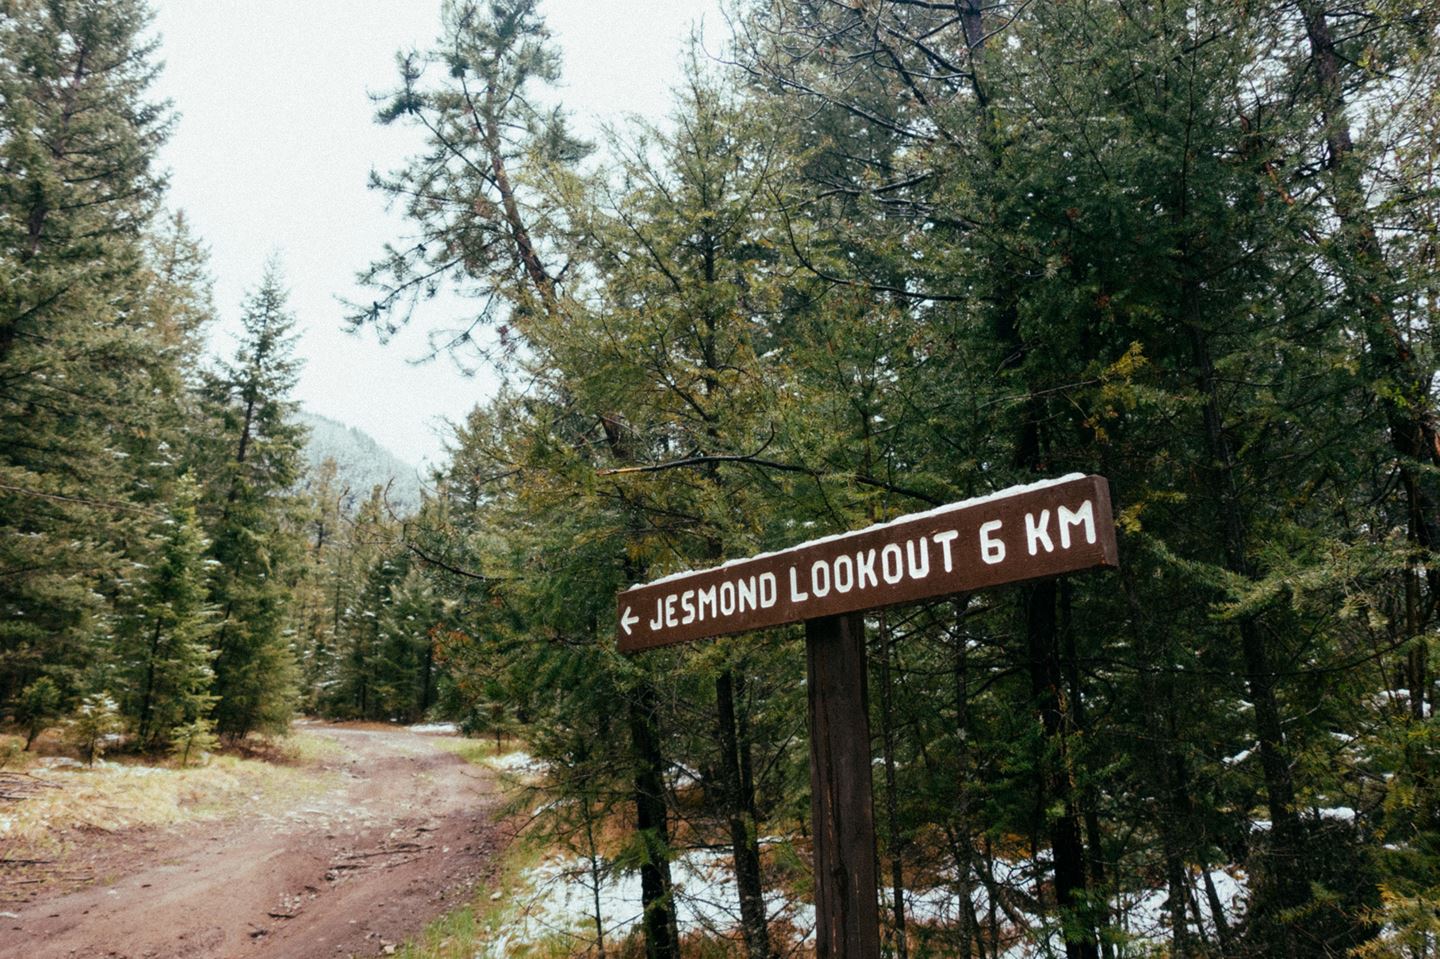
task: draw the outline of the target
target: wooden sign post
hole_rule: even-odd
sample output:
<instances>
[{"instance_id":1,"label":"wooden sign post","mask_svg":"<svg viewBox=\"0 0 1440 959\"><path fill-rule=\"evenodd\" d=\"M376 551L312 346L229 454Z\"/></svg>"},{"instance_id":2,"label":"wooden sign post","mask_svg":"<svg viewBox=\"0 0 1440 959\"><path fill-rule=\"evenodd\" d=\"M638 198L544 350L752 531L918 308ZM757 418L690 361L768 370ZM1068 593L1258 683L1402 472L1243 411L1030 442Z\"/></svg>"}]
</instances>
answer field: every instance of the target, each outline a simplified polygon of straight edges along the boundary
<instances>
[{"instance_id":1,"label":"wooden sign post","mask_svg":"<svg viewBox=\"0 0 1440 959\"><path fill-rule=\"evenodd\" d=\"M1118 564L1108 484L1103 477L1074 474L1059 479L1019 486L854 532L811 541L780 551L729 562L713 569L672 575L622 592L617 601L617 636L620 650L630 652L802 621L806 624L808 693L817 926L816 955L822 959L879 959L879 934L863 612L871 609Z\"/></svg>"}]
</instances>

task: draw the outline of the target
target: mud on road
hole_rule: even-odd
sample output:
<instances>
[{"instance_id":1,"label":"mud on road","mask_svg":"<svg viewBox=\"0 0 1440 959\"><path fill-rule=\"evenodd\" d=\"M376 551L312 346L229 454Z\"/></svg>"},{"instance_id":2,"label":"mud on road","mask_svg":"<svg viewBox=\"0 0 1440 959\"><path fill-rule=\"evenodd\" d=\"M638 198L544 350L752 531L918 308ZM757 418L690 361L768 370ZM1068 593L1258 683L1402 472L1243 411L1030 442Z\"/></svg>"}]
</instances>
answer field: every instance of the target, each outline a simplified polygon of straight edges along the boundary
<instances>
[{"instance_id":1,"label":"mud on road","mask_svg":"<svg viewBox=\"0 0 1440 959\"><path fill-rule=\"evenodd\" d=\"M177 827L127 830L75 846L63 865L72 871L81 867L99 880L71 892L44 894L29 903L0 903L0 959L235 959L252 956L293 959L383 955L442 913L462 905L475 885L493 876L507 834L495 821L499 795L493 774L438 747L433 737L404 730L313 725L306 731L333 738L344 746L344 755L322 764L339 771L339 786L280 816L244 816Z\"/></svg>"}]
</instances>

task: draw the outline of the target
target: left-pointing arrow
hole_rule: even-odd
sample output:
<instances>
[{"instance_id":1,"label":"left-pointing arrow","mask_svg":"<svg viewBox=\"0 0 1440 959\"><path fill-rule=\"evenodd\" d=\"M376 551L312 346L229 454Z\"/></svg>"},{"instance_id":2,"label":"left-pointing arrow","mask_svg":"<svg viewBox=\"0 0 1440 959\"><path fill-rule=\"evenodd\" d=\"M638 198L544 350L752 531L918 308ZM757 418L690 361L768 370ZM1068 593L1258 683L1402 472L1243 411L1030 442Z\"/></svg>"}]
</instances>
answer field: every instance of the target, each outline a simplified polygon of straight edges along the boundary
<instances>
[{"instance_id":1,"label":"left-pointing arrow","mask_svg":"<svg viewBox=\"0 0 1440 959\"><path fill-rule=\"evenodd\" d=\"M620 623L625 631L626 635L631 635L632 631L631 627L640 621L640 616L632 614L630 606L626 606L624 611L620 619Z\"/></svg>"}]
</instances>

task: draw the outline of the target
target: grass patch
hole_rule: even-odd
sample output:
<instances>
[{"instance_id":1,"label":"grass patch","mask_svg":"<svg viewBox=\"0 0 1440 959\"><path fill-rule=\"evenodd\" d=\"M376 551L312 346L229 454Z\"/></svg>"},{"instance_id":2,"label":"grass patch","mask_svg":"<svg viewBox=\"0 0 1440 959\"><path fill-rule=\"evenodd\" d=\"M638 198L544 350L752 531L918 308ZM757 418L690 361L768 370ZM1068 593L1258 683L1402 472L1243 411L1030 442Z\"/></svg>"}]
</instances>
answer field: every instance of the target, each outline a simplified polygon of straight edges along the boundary
<instances>
[{"instance_id":1,"label":"grass patch","mask_svg":"<svg viewBox=\"0 0 1440 959\"><path fill-rule=\"evenodd\" d=\"M452 753L472 764L482 764L487 759L510 750L504 745L498 748L493 739L472 739L455 736L436 736L430 738L436 747Z\"/></svg>"},{"instance_id":2,"label":"grass patch","mask_svg":"<svg viewBox=\"0 0 1440 959\"><path fill-rule=\"evenodd\" d=\"M31 766L30 776L43 785L18 803L0 805L0 838L33 849L55 848L69 836L84 830L112 831L139 826L166 825L195 820L214 820L241 813L279 812L337 784L339 774L234 755L218 755L205 765L181 768L168 764L148 765L131 761L103 762L92 768ZM328 755L331 747L344 748L322 737L302 733L290 738L282 748L299 756Z\"/></svg>"},{"instance_id":3,"label":"grass patch","mask_svg":"<svg viewBox=\"0 0 1440 959\"><path fill-rule=\"evenodd\" d=\"M471 959L476 940L476 909L472 906L466 906L444 916L430 924L417 941L405 944L394 954L401 959Z\"/></svg>"},{"instance_id":4,"label":"grass patch","mask_svg":"<svg viewBox=\"0 0 1440 959\"><path fill-rule=\"evenodd\" d=\"M24 751L24 736L0 734L0 771L9 772L24 772L38 764L38 757L35 753Z\"/></svg>"},{"instance_id":5,"label":"grass patch","mask_svg":"<svg viewBox=\"0 0 1440 959\"><path fill-rule=\"evenodd\" d=\"M463 736L427 736L429 740L445 752L452 753L469 763L476 766L484 765L485 760L515 752L523 752L526 747L523 740L508 736L496 743L495 736L471 739Z\"/></svg>"},{"instance_id":6,"label":"grass patch","mask_svg":"<svg viewBox=\"0 0 1440 959\"><path fill-rule=\"evenodd\" d=\"M279 756L277 761L292 765L305 766L327 764L346 758L350 753L343 743L332 737L302 731L294 732L275 743Z\"/></svg>"}]
</instances>

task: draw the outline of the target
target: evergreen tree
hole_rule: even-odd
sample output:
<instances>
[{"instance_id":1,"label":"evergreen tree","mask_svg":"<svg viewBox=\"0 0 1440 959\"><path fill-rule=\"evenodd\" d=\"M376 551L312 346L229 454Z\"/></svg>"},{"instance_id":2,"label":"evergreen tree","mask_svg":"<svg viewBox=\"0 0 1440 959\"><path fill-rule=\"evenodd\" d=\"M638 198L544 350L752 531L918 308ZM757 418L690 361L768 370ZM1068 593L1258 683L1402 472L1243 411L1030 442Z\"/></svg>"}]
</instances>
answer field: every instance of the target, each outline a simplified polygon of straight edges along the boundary
<instances>
[{"instance_id":1,"label":"evergreen tree","mask_svg":"<svg viewBox=\"0 0 1440 959\"><path fill-rule=\"evenodd\" d=\"M15 717L25 728L25 751L29 750L42 732L54 725L61 714L61 694L59 688L49 676L42 676L30 684L21 692Z\"/></svg>"},{"instance_id":2,"label":"evergreen tree","mask_svg":"<svg viewBox=\"0 0 1440 959\"><path fill-rule=\"evenodd\" d=\"M785 404L772 402L784 379L783 288L774 274L779 223L769 197L784 178L787 140L747 115L741 103L693 58L672 119L673 132L641 127L633 143L611 142L612 151L625 158L612 198L586 226L595 272L605 278L596 317L553 331L540 354L557 396L567 396L575 409L593 409L622 439L606 434L612 494L640 520L627 551L657 572L673 565L704 566L763 548L777 459L790 458ZM712 757L695 765L714 772L705 783L733 856L746 953L755 959L771 955L758 837L762 832L751 731L761 729L746 691L762 687L752 674L785 672L777 661L717 652L690 660L713 715L679 717L680 727L712 730L709 741L690 746Z\"/></svg>"},{"instance_id":3,"label":"evergreen tree","mask_svg":"<svg viewBox=\"0 0 1440 959\"><path fill-rule=\"evenodd\" d=\"M112 736L117 736L123 725L116 702L108 693L100 692L85 696L65 723L67 737L89 766L93 766L96 760L101 759L109 747Z\"/></svg>"},{"instance_id":4,"label":"evergreen tree","mask_svg":"<svg viewBox=\"0 0 1440 959\"><path fill-rule=\"evenodd\" d=\"M68 701L78 693L80 669L95 656L107 624L107 602L115 575L124 575L123 543L148 514L128 496L128 439L148 428L142 410L158 360L152 331L142 319L142 233L152 217L164 182L152 163L169 130L169 109L146 98L154 73L154 43L143 38L149 16L141 0L9 0L0 7L0 702L10 701L41 673L52 676Z\"/></svg>"},{"instance_id":5,"label":"evergreen tree","mask_svg":"<svg viewBox=\"0 0 1440 959\"><path fill-rule=\"evenodd\" d=\"M383 488L376 486L358 511L349 534L349 553L347 560L352 588L345 605L337 617L334 684L328 691L328 711L343 718L388 719L387 710L394 677L388 673L385 656L386 638L385 623L390 621L393 588L404 574L394 548L396 531L384 503Z\"/></svg>"},{"instance_id":6,"label":"evergreen tree","mask_svg":"<svg viewBox=\"0 0 1440 959\"><path fill-rule=\"evenodd\" d=\"M457 1L444 5L442 43L428 59L445 65L447 79L427 87L422 85L423 61L413 56L401 59L401 87L380 110L380 122L414 122L426 131L428 149L395 175L376 178L373 185L405 204L405 215L422 230L414 244L393 245L360 279L378 289L371 305L358 304L351 321L374 324L382 338L410 320L414 305L447 283L482 304L463 329L439 331L438 346L464 352L481 342L480 331L493 321L505 353L522 351L537 332L531 326L577 319L567 286L584 283L568 216L578 191L575 168L589 148L568 133L563 113L537 100L559 76L559 61L533 0L510 0L484 5ZM668 820L663 793L664 761L655 727L649 678L636 673L634 695L627 697L632 741L636 830L647 850L639 860L647 954L654 959L673 959L679 950L671 893ZM571 417L561 414L563 443L584 441L574 428L614 438L615 410L582 410ZM604 567L619 575L627 545L623 537L605 540L610 553ZM570 611L588 613L588 642L596 639L596 606ZM622 528L635 532L642 521L632 512ZM608 507L599 521L607 525L617 517ZM550 426L547 415L540 417L542 431Z\"/></svg>"},{"instance_id":7,"label":"evergreen tree","mask_svg":"<svg viewBox=\"0 0 1440 959\"><path fill-rule=\"evenodd\" d=\"M208 601L209 571L206 567L208 545L195 512L200 490L187 475L177 483L177 494L171 515L155 538L152 562L119 631L116 654L129 691L122 705L143 748L156 749L171 738L172 730L206 718L214 704L212 660L215 654L208 641L214 629L213 608Z\"/></svg>"},{"instance_id":8,"label":"evergreen tree","mask_svg":"<svg viewBox=\"0 0 1440 959\"><path fill-rule=\"evenodd\" d=\"M402 564L403 576L390 587L389 601L382 613L380 627L383 638L381 676L378 690L384 718L412 723L423 717L435 702L436 690L435 636L443 626L441 603L432 585L418 566L409 562Z\"/></svg>"},{"instance_id":9,"label":"evergreen tree","mask_svg":"<svg viewBox=\"0 0 1440 959\"><path fill-rule=\"evenodd\" d=\"M511 327L531 316L553 314L560 304L566 252L565 206L555 204L548 187L589 152L589 146L570 134L563 112L537 99L560 78L560 60L535 0L501 0L482 4L467 0L447 0L442 6L442 35L435 49L424 56L413 54L399 57L401 87L382 101L378 122L414 125L425 132L427 149L410 164L388 175L372 175L371 186L402 206L405 216L420 228L420 235L403 245L387 244L384 254L359 276L361 281L377 290L377 300L352 305L351 323L372 326L384 338L409 322L417 306L448 284L481 304L463 328L433 331L436 351L464 357L483 342L484 325L495 322L507 348ZM426 84L425 67L433 65L444 70L445 81Z\"/></svg>"},{"instance_id":10,"label":"evergreen tree","mask_svg":"<svg viewBox=\"0 0 1440 959\"><path fill-rule=\"evenodd\" d=\"M519 379L460 428L435 506L404 537L428 584L463 611L439 648L463 709L507 707L559 770L548 787L569 805L549 824L601 874L609 865L587 831L624 797L635 800L635 826L615 864L641 871L648 955L674 954L668 868L677 836L729 840L745 900L755 889L751 838L804 803L804 761L777 731L795 719L793 662L737 640L621 661L609 651L615 587L1072 469L1111 477L1125 560L1118 574L1032 585L875 616L872 680L891 948L975 957L1021 949L1087 959L1130 954L1135 903L1163 892L1169 956L1425 955L1432 937L1436 815L1431 702L1433 423L1434 98L1409 96L1436 77L1435 16L1417 8L1198 4L1173 9L1098 2L1049 6L772 0L740 22L739 58L749 86L735 97L694 83L671 127L612 144L614 176L582 180L515 131L497 152L480 91L511 90L527 4L461 7L453 53L442 89L423 91L412 61L386 118L424 118L433 150L387 184L425 237L371 274L384 296L364 315L388 325L399 297L444 280L499 303L475 324L512 312ZM700 771L706 801L681 831L663 773L669 760ZM954 890L954 920L907 916L907 882ZM1244 869L1249 901L1234 911L1216 889L1215 869ZM627 749L597 733L596 712L623 703ZM763 906L741 917L749 952L763 952Z\"/></svg>"},{"instance_id":11,"label":"evergreen tree","mask_svg":"<svg viewBox=\"0 0 1440 959\"><path fill-rule=\"evenodd\" d=\"M276 731L287 727L297 696L296 658L290 635L292 588L300 557L293 515L294 489L301 476L304 429L293 420L295 404L289 397L300 367L293 355L293 317L289 312L277 265L268 265L258 287L247 297L242 318L244 334L235 359L205 383L206 406L214 425L210 440L201 450L207 468L205 509L214 566L210 593L220 615L215 633L215 717L218 733L234 740L254 730Z\"/></svg>"},{"instance_id":12,"label":"evergreen tree","mask_svg":"<svg viewBox=\"0 0 1440 959\"><path fill-rule=\"evenodd\" d=\"M336 681L337 643L341 620L352 589L352 551L347 532L347 503L350 492L340 487L336 461L327 458L307 475L304 515L305 549L303 571L295 591L294 617L300 666L304 710L311 713L320 712L322 698Z\"/></svg>"},{"instance_id":13,"label":"evergreen tree","mask_svg":"<svg viewBox=\"0 0 1440 959\"><path fill-rule=\"evenodd\" d=\"M189 765L191 758L200 756L213 750L218 746L219 740L213 731L213 722L207 718L201 717L173 728L170 732L171 754L179 763L182 768Z\"/></svg>"}]
</instances>

